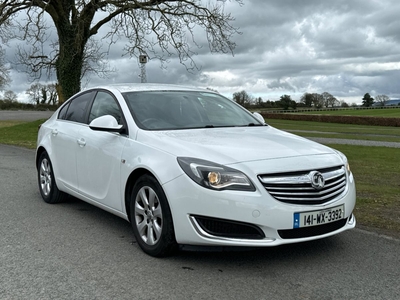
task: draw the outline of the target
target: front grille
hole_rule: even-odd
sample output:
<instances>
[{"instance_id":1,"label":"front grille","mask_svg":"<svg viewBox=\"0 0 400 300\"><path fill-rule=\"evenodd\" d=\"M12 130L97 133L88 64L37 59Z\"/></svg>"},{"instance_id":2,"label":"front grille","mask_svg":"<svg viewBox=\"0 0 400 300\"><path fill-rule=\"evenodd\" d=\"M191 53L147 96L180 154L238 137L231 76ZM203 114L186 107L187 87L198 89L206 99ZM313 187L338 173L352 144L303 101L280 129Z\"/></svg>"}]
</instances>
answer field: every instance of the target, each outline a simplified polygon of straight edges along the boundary
<instances>
[{"instance_id":1,"label":"front grille","mask_svg":"<svg viewBox=\"0 0 400 300\"><path fill-rule=\"evenodd\" d=\"M193 216L201 228L206 232L211 235L215 236L231 238L248 239L261 239L265 237L265 236L261 229L254 225L245 223L226 220L207 217L199 216Z\"/></svg>"},{"instance_id":2,"label":"front grille","mask_svg":"<svg viewBox=\"0 0 400 300\"><path fill-rule=\"evenodd\" d=\"M341 196L345 192L347 184L346 172L344 166L340 166L336 167L317 170L286 173L259 175L258 177L260 181L271 196L280 201L286 203L307 205L322 204L330 201ZM317 171L323 176L324 182L323 188L319 189L313 187L311 175Z\"/></svg>"},{"instance_id":3,"label":"front grille","mask_svg":"<svg viewBox=\"0 0 400 300\"><path fill-rule=\"evenodd\" d=\"M316 236L332 232L341 228L346 225L347 219L347 218L338 221L322 225L300 228L284 230L278 230L278 233L282 239L288 239L303 238Z\"/></svg>"}]
</instances>

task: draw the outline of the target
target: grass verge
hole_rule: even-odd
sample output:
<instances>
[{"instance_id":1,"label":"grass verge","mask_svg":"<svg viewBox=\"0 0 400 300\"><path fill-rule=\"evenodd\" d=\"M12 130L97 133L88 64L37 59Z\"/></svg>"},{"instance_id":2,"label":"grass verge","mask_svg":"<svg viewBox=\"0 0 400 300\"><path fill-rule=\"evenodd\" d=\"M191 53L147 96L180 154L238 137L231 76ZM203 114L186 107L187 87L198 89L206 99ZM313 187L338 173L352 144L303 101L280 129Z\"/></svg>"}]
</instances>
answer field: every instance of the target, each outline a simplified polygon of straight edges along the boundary
<instances>
[{"instance_id":1,"label":"grass verge","mask_svg":"<svg viewBox=\"0 0 400 300\"><path fill-rule=\"evenodd\" d=\"M327 145L344 153L348 158L356 182L357 196L357 202L355 212L358 224L368 227L376 228L384 233L400 237L400 156L400 150L396 148L359 146L349 145L339 145L334 144Z\"/></svg>"},{"instance_id":2,"label":"grass verge","mask_svg":"<svg viewBox=\"0 0 400 300\"><path fill-rule=\"evenodd\" d=\"M297 121L273 119L268 119L267 123L274 127L295 133L295 134L307 137L316 137L339 138L365 140L383 141L392 142L400 142L400 127L369 126L361 125L342 124L334 123L328 123L304 121Z\"/></svg>"},{"instance_id":3,"label":"grass verge","mask_svg":"<svg viewBox=\"0 0 400 300\"><path fill-rule=\"evenodd\" d=\"M37 120L37 121L25 123L18 122L14 122L15 124L12 124L13 122L7 121L0 121L0 143L5 144L18 146L25 147L31 149L35 149L37 140L38 126L46 120Z\"/></svg>"}]
</instances>

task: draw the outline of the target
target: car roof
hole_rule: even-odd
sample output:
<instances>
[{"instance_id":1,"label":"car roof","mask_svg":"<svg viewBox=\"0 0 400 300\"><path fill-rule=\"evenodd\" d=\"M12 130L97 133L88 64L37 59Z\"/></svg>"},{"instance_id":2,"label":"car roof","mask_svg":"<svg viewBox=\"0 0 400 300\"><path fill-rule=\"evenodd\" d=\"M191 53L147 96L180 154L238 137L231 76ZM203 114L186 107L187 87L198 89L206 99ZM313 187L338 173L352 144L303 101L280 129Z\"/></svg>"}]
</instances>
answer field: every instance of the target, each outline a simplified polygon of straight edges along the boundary
<instances>
[{"instance_id":1,"label":"car roof","mask_svg":"<svg viewBox=\"0 0 400 300\"><path fill-rule=\"evenodd\" d=\"M204 88L184 86L180 85L167 84L149 83L122 83L119 84L104 85L90 88L89 90L96 89L100 89L117 90L121 93L129 92L144 91L190 91L211 92L213 93L213 91Z\"/></svg>"}]
</instances>

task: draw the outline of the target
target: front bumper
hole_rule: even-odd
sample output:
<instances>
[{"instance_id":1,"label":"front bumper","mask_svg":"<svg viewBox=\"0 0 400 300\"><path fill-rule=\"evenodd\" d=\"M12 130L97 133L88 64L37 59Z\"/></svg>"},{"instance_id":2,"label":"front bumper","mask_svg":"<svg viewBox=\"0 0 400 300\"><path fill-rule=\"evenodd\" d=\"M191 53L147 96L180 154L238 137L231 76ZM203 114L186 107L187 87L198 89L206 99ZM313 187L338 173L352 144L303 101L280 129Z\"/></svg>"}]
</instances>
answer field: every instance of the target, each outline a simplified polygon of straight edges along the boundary
<instances>
[{"instance_id":1,"label":"front bumper","mask_svg":"<svg viewBox=\"0 0 400 300\"><path fill-rule=\"evenodd\" d=\"M210 246L272 246L313 240L331 236L355 227L356 221L353 212L356 200L356 193L354 179L351 175L348 181L348 187L345 195L340 198L321 205L297 205L284 203L272 198L259 182L255 182L257 190L253 192L231 191L215 191L203 188L184 174L174 180L164 184L163 188L169 201L173 219L176 239L179 244ZM345 209L344 219L339 223L335 222L325 228L321 225L297 229L293 229L293 217L294 213L323 210L343 204ZM199 217L214 220L221 223L225 222L232 223L259 229L263 234L257 237L245 235L241 236L228 231L214 231L199 222Z\"/></svg>"}]
</instances>

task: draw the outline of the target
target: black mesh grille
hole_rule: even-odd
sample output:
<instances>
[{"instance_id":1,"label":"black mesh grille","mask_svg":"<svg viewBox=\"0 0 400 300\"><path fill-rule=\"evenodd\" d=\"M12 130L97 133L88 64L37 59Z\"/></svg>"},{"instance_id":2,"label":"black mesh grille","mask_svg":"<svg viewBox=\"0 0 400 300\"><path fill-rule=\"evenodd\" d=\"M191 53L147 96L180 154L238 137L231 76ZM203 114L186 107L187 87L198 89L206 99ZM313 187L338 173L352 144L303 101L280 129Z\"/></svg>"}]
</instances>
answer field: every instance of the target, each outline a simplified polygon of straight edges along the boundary
<instances>
[{"instance_id":1,"label":"black mesh grille","mask_svg":"<svg viewBox=\"0 0 400 300\"><path fill-rule=\"evenodd\" d=\"M230 238L253 239L261 239L265 237L265 236L261 229L254 225L226 220L199 216L194 216L197 222L204 231L211 235Z\"/></svg>"},{"instance_id":2,"label":"black mesh grille","mask_svg":"<svg viewBox=\"0 0 400 300\"><path fill-rule=\"evenodd\" d=\"M346 225L347 219L347 218L338 221L322 225L313 226L309 227L292 229L286 230L278 230L278 233L282 239L289 239L300 238L311 237L320 235L335 231L341 228Z\"/></svg>"}]
</instances>

